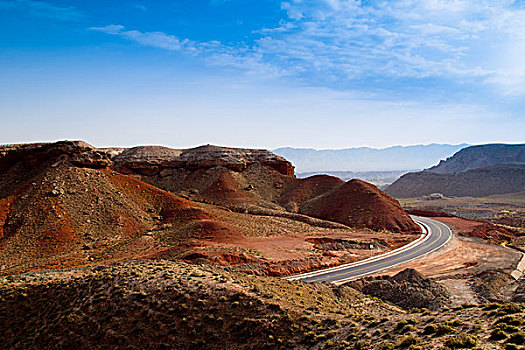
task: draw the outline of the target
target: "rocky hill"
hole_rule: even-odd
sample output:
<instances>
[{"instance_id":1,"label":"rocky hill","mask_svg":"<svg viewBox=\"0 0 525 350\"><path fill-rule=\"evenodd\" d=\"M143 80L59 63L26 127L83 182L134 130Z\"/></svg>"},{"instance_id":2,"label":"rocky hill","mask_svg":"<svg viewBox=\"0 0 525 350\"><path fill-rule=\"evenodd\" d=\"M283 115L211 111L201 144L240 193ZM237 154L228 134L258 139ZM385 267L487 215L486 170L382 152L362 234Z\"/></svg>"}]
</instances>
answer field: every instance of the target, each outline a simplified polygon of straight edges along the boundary
<instances>
[{"instance_id":1,"label":"rocky hill","mask_svg":"<svg viewBox=\"0 0 525 350\"><path fill-rule=\"evenodd\" d=\"M430 310L411 307L430 299L432 307L446 298L440 287L412 272L405 272L395 277L378 282L388 288L381 296L406 303L407 311L377 298L370 298L347 286L335 286L324 283L307 283L268 277L249 276L206 266L195 266L169 261L134 261L128 263L78 269L38 272L0 278L0 324L7 325L0 335L1 348L10 349L90 349L97 348L130 349L428 349L519 349L525 338L523 330L524 305L515 303L496 303ZM435 295L439 297L438 303L431 299ZM424 292L419 296L417 291L422 288ZM364 286L375 282L365 281Z\"/></svg>"},{"instance_id":2,"label":"rocky hill","mask_svg":"<svg viewBox=\"0 0 525 350\"><path fill-rule=\"evenodd\" d=\"M352 180L308 201L304 202L300 205L300 212L315 217L335 221L355 227L367 227L377 231L382 230L386 230L394 232L420 232L420 228L412 220L402 209L399 202L374 186L360 180Z\"/></svg>"},{"instance_id":3,"label":"rocky hill","mask_svg":"<svg viewBox=\"0 0 525 350\"><path fill-rule=\"evenodd\" d=\"M143 181L186 198L193 200L227 207L234 210L249 210L254 207L276 210L284 210L342 223L354 227L367 227L374 230L388 230L398 232L408 232L419 231L419 228L399 206L397 202L391 199L372 185L359 182L363 186L353 187L356 182L349 182L348 186L352 187L353 197L346 193L347 189L341 179L332 176L322 175L299 179L294 176L294 168L290 162L268 151L262 150L236 149L208 145L186 150L177 150L164 147L146 146L131 148L113 157L113 169L122 173L135 176ZM310 210L311 205L305 203L330 193L329 202L315 206L316 210ZM373 201L375 197L368 194L373 193L386 200L375 201L371 206L364 203L368 200ZM343 216L352 212L352 222ZM337 196L337 202L332 202L333 196ZM319 209L326 204L325 208Z\"/></svg>"},{"instance_id":4,"label":"rocky hill","mask_svg":"<svg viewBox=\"0 0 525 350\"><path fill-rule=\"evenodd\" d=\"M459 173L474 169L493 167L499 165L513 163L521 163L525 164L525 144L514 145L500 144L489 144L485 145L473 146L462 149L449 158L443 160L437 165L428 169L431 173L448 174Z\"/></svg>"},{"instance_id":5,"label":"rocky hill","mask_svg":"<svg viewBox=\"0 0 525 350\"><path fill-rule=\"evenodd\" d=\"M274 269L273 262L235 251L236 245L249 237L294 236L298 244L314 245L297 236L308 233L349 235L352 222L344 222L345 226L299 214L299 205L340 187L345 182L333 177L313 177L309 179L295 179L291 163L266 151L225 149L208 146L188 151L180 151L157 147L144 147L109 153L79 141L63 141L58 143L2 146L0 158L0 275L42 269L86 265L141 258L177 258L192 262L201 259L213 264L236 265L251 263L249 270L263 274ZM294 258L293 271L304 271L320 265L331 265L356 260L356 254L342 253L333 258L321 256L322 252L307 253L285 253ZM398 237L386 245L410 241L410 229L406 237ZM367 223L373 223L376 212L363 212ZM377 225L369 225L373 229L388 229ZM336 217L326 216L327 220L339 221ZM279 273L286 274L288 268L281 268ZM343 205L352 208L352 200Z\"/></svg>"},{"instance_id":6,"label":"rocky hill","mask_svg":"<svg viewBox=\"0 0 525 350\"><path fill-rule=\"evenodd\" d=\"M158 230L169 231L169 235L178 236L185 226L213 218L210 213L196 204L150 185L108 169L111 162L105 154L82 142L67 141L53 144L26 145L8 150L0 160L0 273L12 273L17 271L64 266L80 265L96 261L107 261L117 256L121 259L136 257L155 248L145 233Z\"/></svg>"},{"instance_id":7,"label":"rocky hill","mask_svg":"<svg viewBox=\"0 0 525 350\"><path fill-rule=\"evenodd\" d=\"M421 275L420 273L413 269L406 269L393 276L385 276L364 278L358 281L349 283L351 286L368 295L372 295L386 301L392 302L406 309L417 308L426 308L432 310L436 310L441 308L449 303L449 294L446 288L434 281Z\"/></svg>"},{"instance_id":8,"label":"rocky hill","mask_svg":"<svg viewBox=\"0 0 525 350\"><path fill-rule=\"evenodd\" d=\"M406 174L384 190L394 197L402 198L415 197L429 195L433 193L440 193L446 196L471 196L476 197L525 191L525 145L504 145L497 144L470 147L463 149L450 158L433 167L421 172L411 173Z\"/></svg>"},{"instance_id":9,"label":"rocky hill","mask_svg":"<svg viewBox=\"0 0 525 350\"><path fill-rule=\"evenodd\" d=\"M195 200L220 205L239 207L253 205L274 209L278 209L277 201L283 188L295 181L293 165L283 158L265 150L236 149L208 145L191 149L179 150L156 146L141 146L128 149L113 158L113 169L124 174L134 175L143 181L181 196Z\"/></svg>"}]
</instances>

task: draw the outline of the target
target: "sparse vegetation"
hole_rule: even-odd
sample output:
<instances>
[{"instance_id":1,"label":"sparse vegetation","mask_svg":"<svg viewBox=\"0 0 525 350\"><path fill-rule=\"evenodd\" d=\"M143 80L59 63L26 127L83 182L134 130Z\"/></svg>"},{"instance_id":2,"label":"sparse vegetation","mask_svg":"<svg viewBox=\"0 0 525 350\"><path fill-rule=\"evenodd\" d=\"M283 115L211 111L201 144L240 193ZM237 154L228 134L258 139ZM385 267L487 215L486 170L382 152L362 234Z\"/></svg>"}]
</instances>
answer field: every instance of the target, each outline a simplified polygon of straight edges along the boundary
<instances>
[{"instance_id":1,"label":"sparse vegetation","mask_svg":"<svg viewBox=\"0 0 525 350\"><path fill-rule=\"evenodd\" d=\"M520 331L518 332L513 334L508 338L507 342L512 344L521 345L525 344L525 333L524 331Z\"/></svg>"},{"instance_id":2,"label":"sparse vegetation","mask_svg":"<svg viewBox=\"0 0 525 350\"><path fill-rule=\"evenodd\" d=\"M478 341L475 337L468 335L462 334L460 335L455 336L448 338L445 342L445 346L446 346L451 349L455 349L472 348L476 346Z\"/></svg>"}]
</instances>

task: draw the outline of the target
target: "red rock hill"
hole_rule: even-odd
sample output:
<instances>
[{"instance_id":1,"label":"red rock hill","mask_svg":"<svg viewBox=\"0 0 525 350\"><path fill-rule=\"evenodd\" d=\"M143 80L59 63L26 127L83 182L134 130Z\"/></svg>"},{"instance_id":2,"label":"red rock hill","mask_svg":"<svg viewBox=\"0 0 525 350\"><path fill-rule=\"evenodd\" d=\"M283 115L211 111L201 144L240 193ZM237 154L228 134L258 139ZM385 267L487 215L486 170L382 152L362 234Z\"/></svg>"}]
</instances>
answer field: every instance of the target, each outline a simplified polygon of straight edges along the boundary
<instances>
[{"instance_id":1,"label":"red rock hill","mask_svg":"<svg viewBox=\"0 0 525 350\"><path fill-rule=\"evenodd\" d=\"M419 226L412 221L408 214L404 212L399 203L399 202L374 186L363 181L354 179L340 186L335 188L321 196L315 198L300 205L300 212L314 217L334 221L355 227L366 227L376 231L385 230L396 232L420 232Z\"/></svg>"}]
</instances>

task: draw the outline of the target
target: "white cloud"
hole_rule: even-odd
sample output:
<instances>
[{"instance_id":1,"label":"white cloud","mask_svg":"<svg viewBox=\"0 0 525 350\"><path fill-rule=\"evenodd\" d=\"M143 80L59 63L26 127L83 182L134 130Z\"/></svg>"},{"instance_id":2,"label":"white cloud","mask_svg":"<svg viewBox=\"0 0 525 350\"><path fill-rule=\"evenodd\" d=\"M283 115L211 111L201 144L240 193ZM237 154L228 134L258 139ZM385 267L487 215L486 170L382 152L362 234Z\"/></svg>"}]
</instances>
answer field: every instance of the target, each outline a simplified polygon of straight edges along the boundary
<instances>
[{"instance_id":1,"label":"white cloud","mask_svg":"<svg viewBox=\"0 0 525 350\"><path fill-rule=\"evenodd\" d=\"M280 31L268 32L267 36L259 41L259 48L268 54L290 61L295 61L302 66L301 71L319 69L320 65L329 69L337 69L342 77L406 77L411 78L438 77L451 79L484 78L480 82L495 84L506 93L517 93L525 83L525 75L520 61L523 54L521 43L525 37L525 10L509 0L417 0L383 1L326 0L319 1L290 0L282 3L282 7L287 13L294 28L300 29L287 30L282 25Z\"/></svg>"},{"instance_id":2,"label":"white cloud","mask_svg":"<svg viewBox=\"0 0 525 350\"><path fill-rule=\"evenodd\" d=\"M178 37L161 32L142 32L135 30L123 30L126 28L121 25L110 25L102 27L92 27L89 29L102 32L113 35L116 35L145 46L149 46L163 49L171 51L176 51L184 49L191 49L192 43L188 40L181 41Z\"/></svg>"},{"instance_id":3,"label":"white cloud","mask_svg":"<svg viewBox=\"0 0 525 350\"><path fill-rule=\"evenodd\" d=\"M467 80L494 85L505 94L520 94L525 92L525 74L521 60L525 52L525 10L510 0L413 0L385 1L375 0L364 2L357 0L289 0L281 2L281 7L287 15L276 28L262 28L257 32L261 37L249 46L243 43L227 46L217 42L197 42L160 32L141 32L134 30L125 31L123 27L115 25L94 29L117 35L144 45L169 50L183 51L188 54L204 56L211 64L244 68L249 71L295 76L319 85L343 84L354 79L384 80L402 78L417 79L430 77L460 81Z\"/></svg>"}]
</instances>

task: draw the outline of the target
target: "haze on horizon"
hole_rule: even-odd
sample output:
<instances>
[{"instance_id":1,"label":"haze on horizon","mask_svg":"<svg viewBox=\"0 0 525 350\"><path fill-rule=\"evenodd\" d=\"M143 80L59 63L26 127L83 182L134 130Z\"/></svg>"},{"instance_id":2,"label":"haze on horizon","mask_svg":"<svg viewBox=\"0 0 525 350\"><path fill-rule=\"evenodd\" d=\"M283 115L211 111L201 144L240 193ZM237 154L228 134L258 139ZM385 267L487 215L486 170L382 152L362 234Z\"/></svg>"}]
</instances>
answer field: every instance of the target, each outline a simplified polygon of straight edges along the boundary
<instances>
[{"instance_id":1,"label":"haze on horizon","mask_svg":"<svg viewBox=\"0 0 525 350\"><path fill-rule=\"evenodd\" d=\"M130 1L0 0L0 143L12 143L74 139L82 139L99 147L150 144L184 148L205 144L273 149L286 146L303 148L334 149L365 146L381 148L397 145L444 143L450 144L523 143L525 100L525 0L430 0L380 1L328 0L310 1L288 0L183 0L175 2L134 0Z\"/></svg>"}]
</instances>

